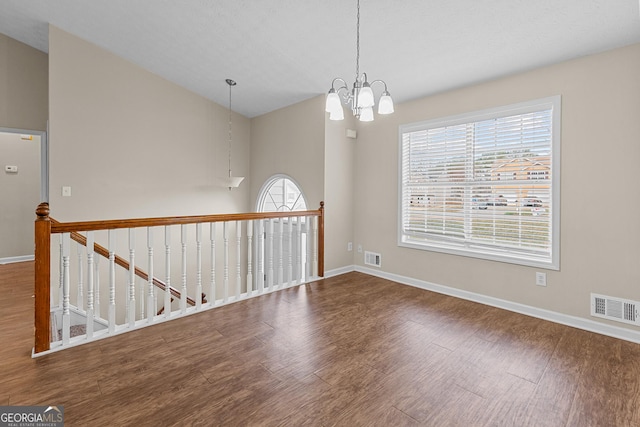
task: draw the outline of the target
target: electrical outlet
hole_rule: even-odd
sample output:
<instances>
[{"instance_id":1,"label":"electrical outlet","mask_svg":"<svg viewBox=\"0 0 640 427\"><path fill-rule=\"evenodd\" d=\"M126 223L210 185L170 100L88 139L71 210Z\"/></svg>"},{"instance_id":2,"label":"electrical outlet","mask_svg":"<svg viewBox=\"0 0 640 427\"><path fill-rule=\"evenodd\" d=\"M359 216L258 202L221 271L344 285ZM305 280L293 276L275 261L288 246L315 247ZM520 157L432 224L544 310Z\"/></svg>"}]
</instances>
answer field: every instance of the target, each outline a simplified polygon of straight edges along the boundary
<instances>
[{"instance_id":1,"label":"electrical outlet","mask_svg":"<svg viewBox=\"0 0 640 427\"><path fill-rule=\"evenodd\" d=\"M536 272L536 285L541 286L546 286L547 284L547 280L546 273L542 272Z\"/></svg>"},{"instance_id":2,"label":"electrical outlet","mask_svg":"<svg viewBox=\"0 0 640 427\"><path fill-rule=\"evenodd\" d=\"M353 249L353 245L352 242L348 242L347 246L347 250L350 251L354 250Z\"/></svg>"}]
</instances>

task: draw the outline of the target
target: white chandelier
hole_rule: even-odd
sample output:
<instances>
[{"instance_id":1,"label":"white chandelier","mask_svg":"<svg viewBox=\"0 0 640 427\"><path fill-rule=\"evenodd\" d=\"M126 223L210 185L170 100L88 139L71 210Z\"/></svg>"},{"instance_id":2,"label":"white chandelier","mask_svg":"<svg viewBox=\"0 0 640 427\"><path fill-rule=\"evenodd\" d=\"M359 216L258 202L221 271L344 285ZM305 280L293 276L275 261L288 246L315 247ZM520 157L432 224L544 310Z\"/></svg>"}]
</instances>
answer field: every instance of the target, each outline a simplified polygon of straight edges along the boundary
<instances>
[{"instance_id":1,"label":"white chandelier","mask_svg":"<svg viewBox=\"0 0 640 427\"><path fill-rule=\"evenodd\" d=\"M376 83L380 83L384 85L384 90L379 100L378 107L378 114L390 114L394 112L394 108L393 101L387 89L386 83L381 80L376 80L368 82L366 73L360 74L359 66L360 50L359 46L360 36L360 1L357 0L357 28L356 51L356 78L350 91L345 80L341 78L336 78L332 81L332 85L327 95L325 110L330 113L329 120L344 120L344 114L341 99L346 104L350 104L353 114L361 121L374 121L373 109L375 102L373 91L371 87ZM337 82L341 82L342 86L335 87Z\"/></svg>"}]
</instances>

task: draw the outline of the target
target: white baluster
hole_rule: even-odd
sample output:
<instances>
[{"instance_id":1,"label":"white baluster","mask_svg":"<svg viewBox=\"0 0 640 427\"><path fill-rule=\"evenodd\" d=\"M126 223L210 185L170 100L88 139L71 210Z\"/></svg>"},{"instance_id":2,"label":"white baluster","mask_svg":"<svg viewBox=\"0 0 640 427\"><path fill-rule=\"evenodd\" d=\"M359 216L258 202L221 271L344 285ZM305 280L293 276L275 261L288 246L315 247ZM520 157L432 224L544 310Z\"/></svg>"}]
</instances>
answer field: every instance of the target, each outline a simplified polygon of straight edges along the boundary
<instances>
[{"instance_id":1,"label":"white baluster","mask_svg":"<svg viewBox=\"0 0 640 427\"><path fill-rule=\"evenodd\" d=\"M252 241L253 237L253 233L254 221L250 220L246 222L247 238L247 285L246 283L247 291L247 297L251 297L253 290L253 270L252 259L253 243Z\"/></svg>"},{"instance_id":2,"label":"white baluster","mask_svg":"<svg viewBox=\"0 0 640 427\"><path fill-rule=\"evenodd\" d=\"M136 318L135 291L135 229L128 229L129 245L129 279L128 290L127 319L129 327L134 327Z\"/></svg>"},{"instance_id":3,"label":"white baluster","mask_svg":"<svg viewBox=\"0 0 640 427\"><path fill-rule=\"evenodd\" d=\"M318 277L318 222L319 218L314 216L309 218L312 222L313 228L312 236L311 234L312 240L312 247L311 245L313 257L312 269L311 273L314 278Z\"/></svg>"},{"instance_id":4,"label":"white baluster","mask_svg":"<svg viewBox=\"0 0 640 427\"><path fill-rule=\"evenodd\" d=\"M196 227L196 245L197 267L197 272L196 281L197 283L195 299L196 297L196 309L199 310L201 309L202 301L202 249L201 245L202 231L202 224L197 222Z\"/></svg>"},{"instance_id":5,"label":"white baluster","mask_svg":"<svg viewBox=\"0 0 640 427\"><path fill-rule=\"evenodd\" d=\"M306 263L305 268L306 266L305 282L309 281L311 277L312 265L312 246L313 239L311 231L311 227L312 217L307 217L306 224Z\"/></svg>"},{"instance_id":6,"label":"white baluster","mask_svg":"<svg viewBox=\"0 0 640 427\"><path fill-rule=\"evenodd\" d=\"M186 313L187 305L187 227L184 223L181 227L181 236L182 258L182 275L181 273L182 281L180 307L182 313Z\"/></svg>"},{"instance_id":7,"label":"white baluster","mask_svg":"<svg viewBox=\"0 0 640 427\"><path fill-rule=\"evenodd\" d=\"M115 288L115 230L108 230L109 270L109 310L108 315L109 329L109 333L115 332L116 320Z\"/></svg>"},{"instance_id":8,"label":"white baluster","mask_svg":"<svg viewBox=\"0 0 640 427\"><path fill-rule=\"evenodd\" d=\"M63 236L61 233L59 236L60 240L59 241L59 255L60 253L59 262L59 293L58 297L59 301L59 307L62 308L63 302L63 282L64 278L63 271Z\"/></svg>"},{"instance_id":9,"label":"white baluster","mask_svg":"<svg viewBox=\"0 0 640 427\"><path fill-rule=\"evenodd\" d=\"M236 301L240 299L241 295L241 284L242 280L241 275L241 228L242 226L241 221L236 221Z\"/></svg>"},{"instance_id":10,"label":"white baluster","mask_svg":"<svg viewBox=\"0 0 640 427\"><path fill-rule=\"evenodd\" d=\"M100 299L100 269L99 267L100 259L99 255L98 257L94 256L94 317L102 318L101 314Z\"/></svg>"},{"instance_id":11,"label":"white baluster","mask_svg":"<svg viewBox=\"0 0 640 427\"><path fill-rule=\"evenodd\" d=\"M258 231L258 248L257 253L258 261L257 284L256 283L258 295L259 294L263 293L265 284L265 232L264 225L265 221L261 219L257 221Z\"/></svg>"},{"instance_id":12,"label":"white baluster","mask_svg":"<svg viewBox=\"0 0 640 427\"><path fill-rule=\"evenodd\" d=\"M283 286L284 280L284 266L283 262L284 256L284 218L280 218L278 224L278 231L277 235L278 243L278 262L277 283L280 288L284 287Z\"/></svg>"},{"instance_id":13,"label":"white baluster","mask_svg":"<svg viewBox=\"0 0 640 427\"><path fill-rule=\"evenodd\" d=\"M210 223L210 244L211 248L210 259L211 264L210 279L210 284L209 301L211 306L214 306L216 303L216 231L217 223Z\"/></svg>"},{"instance_id":14,"label":"white baluster","mask_svg":"<svg viewBox=\"0 0 640 427\"><path fill-rule=\"evenodd\" d=\"M303 217L297 217L297 222L295 231L296 247L296 256L295 273L296 283L298 284L302 283L302 247L302 237Z\"/></svg>"},{"instance_id":15,"label":"white baluster","mask_svg":"<svg viewBox=\"0 0 640 427\"><path fill-rule=\"evenodd\" d=\"M229 262L229 255L228 222L223 222L223 231L224 253L224 262L223 293L223 302L226 303L228 299L229 274L228 264Z\"/></svg>"},{"instance_id":16,"label":"white baluster","mask_svg":"<svg viewBox=\"0 0 640 427\"><path fill-rule=\"evenodd\" d=\"M145 319L145 313L146 295L145 288L146 282L142 282L141 278L136 277L136 282L138 286L138 292L137 290L138 299L137 297L138 305L138 319Z\"/></svg>"},{"instance_id":17,"label":"white baluster","mask_svg":"<svg viewBox=\"0 0 640 427\"><path fill-rule=\"evenodd\" d=\"M147 227L147 236L148 258L148 284L147 307L147 319L148 323L152 323L156 310L155 287L153 282L154 274L154 259L153 236L153 227Z\"/></svg>"},{"instance_id":18,"label":"white baluster","mask_svg":"<svg viewBox=\"0 0 640 427\"><path fill-rule=\"evenodd\" d=\"M267 276L268 290L272 291L274 279L273 252L274 254L274 222L273 218L268 218L267 229Z\"/></svg>"},{"instance_id":19,"label":"white baluster","mask_svg":"<svg viewBox=\"0 0 640 427\"><path fill-rule=\"evenodd\" d=\"M94 239L94 235L93 231L87 231L87 242L86 246L87 256L87 294L86 327L86 333L87 339L93 338L94 314Z\"/></svg>"},{"instance_id":20,"label":"white baluster","mask_svg":"<svg viewBox=\"0 0 640 427\"><path fill-rule=\"evenodd\" d=\"M287 269L287 283L290 287L293 283L293 240L293 217L289 217L287 222L288 232L287 234L288 236L287 242L288 246Z\"/></svg>"},{"instance_id":21,"label":"white baluster","mask_svg":"<svg viewBox=\"0 0 640 427\"><path fill-rule=\"evenodd\" d=\"M78 274L77 297L76 304L78 309L82 310L84 306L84 301L83 266L82 255L83 249L81 244L77 242Z\"/></svg>"},{"instance_id":22,"label":"white baluster","mask_svg":"<svg viewBox=\"0 0 640 427\"><path fill-rule=\"evenodd\" d=\"M165 226L165 282L166 286L164 298L164 313L166 318L169 318L171 314L171 295L170 291L171 283L171 245L170 226Z\"/></svg>"},{"instance_id":23,"label":"white baluster","mask_svg":"<svg viewBox=\"0 0 640 427\"><path fill-rule=\"evenodd\" d=\"M70 233L62 233L62 244L63 274L63 294L62 317L62 337L63 345L68 344L70 339Z\"/></svg>"}]
</instances>

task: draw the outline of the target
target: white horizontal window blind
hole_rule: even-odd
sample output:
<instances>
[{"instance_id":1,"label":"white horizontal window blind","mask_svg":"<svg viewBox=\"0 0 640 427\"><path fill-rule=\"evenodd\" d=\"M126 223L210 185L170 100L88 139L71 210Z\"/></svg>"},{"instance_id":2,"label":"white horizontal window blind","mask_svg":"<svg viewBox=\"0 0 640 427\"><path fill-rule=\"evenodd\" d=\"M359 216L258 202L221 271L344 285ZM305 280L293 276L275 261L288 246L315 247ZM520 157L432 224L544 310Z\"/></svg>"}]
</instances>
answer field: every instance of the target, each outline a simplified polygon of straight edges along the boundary
<instances>
[{"instance_id":1,"label":"white horizontal window blind","mask_svg":"<svg viewBox=\"0 0 640 427\"><path fill-rule=\"evenodd\" d=\"M400 190L399 241L400 245L558 269L558 184L560 99L555 97L546 99L439 120L401 126L400 131Z\"/></svg>"}]
</instances>

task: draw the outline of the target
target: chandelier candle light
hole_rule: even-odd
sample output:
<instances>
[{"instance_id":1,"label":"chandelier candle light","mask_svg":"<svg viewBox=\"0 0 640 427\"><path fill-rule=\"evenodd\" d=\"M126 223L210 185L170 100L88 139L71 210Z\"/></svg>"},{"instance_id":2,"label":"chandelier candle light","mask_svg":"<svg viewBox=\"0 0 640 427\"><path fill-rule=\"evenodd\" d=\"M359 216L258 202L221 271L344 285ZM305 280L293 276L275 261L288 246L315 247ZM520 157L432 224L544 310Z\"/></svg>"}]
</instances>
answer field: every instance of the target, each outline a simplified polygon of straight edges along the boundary
<instances>
[{"instance_id":1,"label":"chandelier candle light","mask_svg":"<svg viewBox=\"0 0 640 427\"><path fill-rule=\"evenodd\" d=\"M350 104L353 114L361 121L374 121L373 109L375 102L373 91L371 87L376 83L380 83L384 85L384 90L380 98L378 106L378 114L390 114L394 112L394 108L393 101L387 89L386 83L381 80L375 80L369 83L367 79L367 73L360 74L359 66L360 50L359 44L360 38L360 1L357 0L357 27L356 50L356 66L355 81L350 91L345 80L341 78L336 78L332 81L332 85L326 97L326 102L325 111L330 113L329 120L344 120L344 114L341 100L341 96L345 104ZM343 84L337 88L335 87L337 82L341 82Z\"/></svg>"},{"instance_id":2,"label":"chandelier candle light","mask_svg":"<svg viewBox=\"0 0 640 427\"><path fill-rule=\"evenodd\" d=\"M231 112L232 114L231 105L231 88L236 85L235 81L231 79L227 79L225 80L229 87L229 97L228 120L228 177L220 179L222 185L230 189L239 187L240 183L243 181L244 177L235 177L232 175L231 164L232 138L232 129Z\"/></svg>"}]
</instances>

